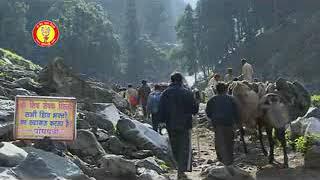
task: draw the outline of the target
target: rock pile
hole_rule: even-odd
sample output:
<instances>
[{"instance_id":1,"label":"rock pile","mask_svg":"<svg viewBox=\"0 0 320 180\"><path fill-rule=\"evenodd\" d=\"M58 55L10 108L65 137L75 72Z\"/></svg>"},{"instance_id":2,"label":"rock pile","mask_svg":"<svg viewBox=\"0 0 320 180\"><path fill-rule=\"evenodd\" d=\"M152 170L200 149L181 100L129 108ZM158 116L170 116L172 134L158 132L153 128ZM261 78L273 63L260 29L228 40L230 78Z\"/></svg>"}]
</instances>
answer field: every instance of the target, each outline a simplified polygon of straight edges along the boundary
<instances>
[{"instance_id":1,"label":"rock pile","mask_svg":"<svg viewBox=\"0 0 320 180\"><path fill-rule=\"evenodd\" d=\"M167 179L162 174L167 171L160 167L166 167L172 163L171 154L167 139L153 131L149 126L132 119L123 113L127 110L128 104L122 97L102 83L84 81L63 64L61 59L54 60L43 69L27 60L8 51L0 49L0 143L0 179L26 180L55 179L62 179L87 180L91 179L102 180L106 179L115 180L132 180L136 179L143 180L162 180ZM15 103L13 98L17 95L71 96L77 97L78 103L77 130L77 139L71 143L57 142L46 139L38 141L14 141L12 136L13 132L13 118Z\"/></svg>"}]
</instances>

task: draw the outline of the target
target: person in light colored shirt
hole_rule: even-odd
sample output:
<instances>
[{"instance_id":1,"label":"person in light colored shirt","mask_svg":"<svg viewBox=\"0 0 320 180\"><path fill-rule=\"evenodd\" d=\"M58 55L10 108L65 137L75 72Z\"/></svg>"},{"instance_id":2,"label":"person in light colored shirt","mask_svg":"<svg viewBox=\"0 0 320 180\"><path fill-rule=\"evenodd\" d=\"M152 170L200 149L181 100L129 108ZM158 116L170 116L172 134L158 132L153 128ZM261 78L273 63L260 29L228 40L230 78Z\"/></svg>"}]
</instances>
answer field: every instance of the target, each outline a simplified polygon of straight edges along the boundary
<instances>
[{"instance_id":1,"label":"person in light colored shirt","mask_svg":"<svg viewBox=\"0 0 320 180\"><path fill-rule=\"evenodd\" d=\"M252 82L253 80L253 75L254 73L252 65L248 63L246 59L243 59L241 60L242 64L242 76L241 74L242 79L248 81L248 82Z\"/></svg>"},{"instance_id":2,"label":"person in light colored shirt","mask_svg":"<svg viewBox=\"0 0 320 180\"><path fill-rule=\"evenodd\" d=\"M227 68L227 73L224 78L224 81L227 82L233 81L234 77L233 76L233 69L231 68Z\"/></svg>"}]
</instances>

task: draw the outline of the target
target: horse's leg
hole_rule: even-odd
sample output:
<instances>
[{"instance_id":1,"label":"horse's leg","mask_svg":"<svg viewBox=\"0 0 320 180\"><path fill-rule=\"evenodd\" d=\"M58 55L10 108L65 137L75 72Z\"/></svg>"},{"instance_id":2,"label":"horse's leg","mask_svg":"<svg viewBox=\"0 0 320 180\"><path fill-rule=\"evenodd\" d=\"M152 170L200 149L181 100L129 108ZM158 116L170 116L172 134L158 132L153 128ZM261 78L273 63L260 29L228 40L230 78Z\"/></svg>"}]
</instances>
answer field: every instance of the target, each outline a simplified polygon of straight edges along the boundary
<instances>
[{"instance_id":1,"label":"horse's leg","mask_svg":"<svg viewBox=\"0 0 320 180\"><path fill-rule=\"evenodd\" d=\"M286 144L285 133L285 129L283 128L279 128L281 129L276 129L276 135L281 144L282 148L283 148L284 162L284 167L287 168L288 166L288 158L286 145L287 143Z\"/></svg>"},{"instance_id":2,"label":"horse's leg","mask_svg":"<svg viewBox=\"0 0 320 180\"><path fill-rule=\"evenodd\" d=\"M258 129L259 135L259 139L263 153L266 157L268 154L266 150L264 145L262 131L262 127L261 123L258 123Z\"/></svg>"},{"instance_id":3,"label":"horse's leg","mask_svg":"<svg viewBox=\"0 0 320 180\"><path fill-rule=\"evenodd\" d=\"M241 140L243 143L244 151L246 155L248 152L247 146L244 138L245 132L242 126L240 128L240 136Z\"/></svg>"},{"instance_id":4,"label":"horse's leg","mask_svg":"<svg viewBox=\"0 0 320 180\"><path fill-rule=\"evenodd\" d=\"M274 141L272 135L272 128L270 127L266 127L266 130L269 142L270 147L269 156L269 163L272 164L274 160Z\"/></svg>"}]
</instances>

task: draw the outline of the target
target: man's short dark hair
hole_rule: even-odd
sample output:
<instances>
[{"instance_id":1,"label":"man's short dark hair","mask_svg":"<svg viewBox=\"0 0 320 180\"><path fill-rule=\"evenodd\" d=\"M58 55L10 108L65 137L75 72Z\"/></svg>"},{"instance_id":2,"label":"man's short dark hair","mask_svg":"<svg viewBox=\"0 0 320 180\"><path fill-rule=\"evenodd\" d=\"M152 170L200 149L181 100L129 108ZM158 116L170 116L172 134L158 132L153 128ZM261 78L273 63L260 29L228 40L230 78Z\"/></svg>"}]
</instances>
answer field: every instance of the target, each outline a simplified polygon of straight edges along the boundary
<instances>
[{"instance_id":1,"label":"man's short dark hair","mask_svg":"<svg viewBox=\"0 0 320 180\"><path fill-rule=\"evenodd\" d=\"M221 82L219 82L216 86L217 93L219 94L223 94L227 92L227 85L225 83Z\"/></svg>"},{"instance_id":2,"label":"man's short dark hair","mask_svg":"<svg viewBox=\"0 0 320 180\"><path fill-rule=\"evenodd\" d=\"M241 61L242 63L246 63L248 61L244 58L242 58Z\"/></svg>"},{"instance_id":3,"label":"man's short dark hair","mask_svg":"<svg viewBox=\"0 0 320 180\"><path fill-rule=\"evenodd\" d=\"M181 73L177 72L175 74L174 72L171 76L171 81L174 82L178 83L182 83L183 77Z\"/></svg>"},{"instance_id":4,"label":"man's short dark hair","mask_svg":"<svg viewBox=\"0 0 320 180\"><path fill-rule=\"evenodd\" d=\"M147 84L147 81L146 80L142 80L141 82L143 85Z\"/></svg>"},{"instance_id":5,"label":"man's short dark hair","mask_svg":"<svg viewBox=\"0 0 320 180\"><path fill-rule=\"evenodd\" d=\"M132 85L132 84L128 84L128 88L134 87Z\"/></svg>"},{"instance_id":6,"label":"man's short dark hair","mask_svg":"<svg viewBox=\"0 0 320 180\"><path fill-rule=\"evenodd\" d=\"M155 90L161 90L161 86L158 84L157 83L154 87Z\"/></svg>"}]
</instances>

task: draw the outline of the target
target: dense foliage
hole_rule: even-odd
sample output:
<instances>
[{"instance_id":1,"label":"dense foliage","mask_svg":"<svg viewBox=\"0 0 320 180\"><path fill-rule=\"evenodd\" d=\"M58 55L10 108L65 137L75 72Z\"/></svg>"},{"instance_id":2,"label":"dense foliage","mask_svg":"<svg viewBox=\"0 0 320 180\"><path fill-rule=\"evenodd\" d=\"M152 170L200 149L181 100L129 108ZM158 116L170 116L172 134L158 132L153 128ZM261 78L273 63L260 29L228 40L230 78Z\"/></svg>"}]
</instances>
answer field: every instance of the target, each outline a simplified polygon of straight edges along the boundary
<instances>
[{"instance_id":1,"label":"dense foliage","mask_svg":"<svg viewBox=\"0 0 320 180\"><path fill-rule=\"evenodd\" d=\"M171 14L177 6L170 1L150 0L139 1L115 0L5 0L1 0L0 5L0 47L14 51L28 59L32 59L37 63L44 65L49 61L58 56L62 57L73 69L89 76L94 76L104 80L121 82L126 81L136 81L142 78L151 78L159 80L163 77L168 75L173 68L168 68L169 61L166 54L167 49L166 42L175 42L174 24L177 23L171 19L177 19L176 15ZM60 32L59 42L52 47L48 48L39 47L33 42L31 34L33 27L37 22L46 19L56 22ZM158 76L154 73L160 73ZM181 6L183 9L183 2Z\"/></svg>"},{"instance_id":2,"label":"dense foliage","mask_svg":"<svg viewBox=\"0 0 320 180\"><path fill-rule=\"evenodd\" d=\"M264 80L273 80L279 76L283 76L290 79L300 80L306 84L319 84L320 74L316 67L320 66L318 49L319 39L318 35L320 17L319 12L320 2L315 0L306 1L292 0L285 0L281 1L273 0L268 1L260 0L241 1L223 0L199 0L197 6L194 10L193 15L193 23L195 26L194 36L196 39L194 46L196 47L197 55L196 60L198 68L205 74L209 74L209 71L216 71L224 73L227 67L233 67L238 74L240 67L240 59L244 57L248 59L254 65L257 78ZM189 13L187 9L182 19ZM183 44L181 49L183 52L185 44ZM180 29L176 32L179 34Z\"/></svg>"}]
</instances>

